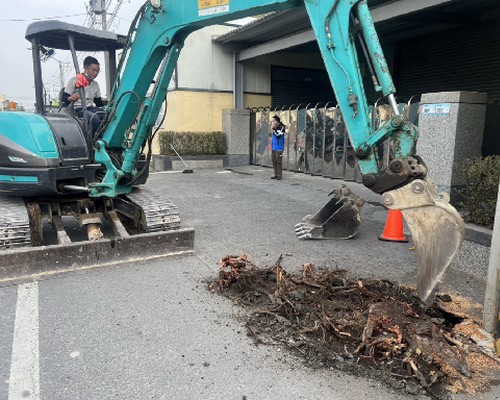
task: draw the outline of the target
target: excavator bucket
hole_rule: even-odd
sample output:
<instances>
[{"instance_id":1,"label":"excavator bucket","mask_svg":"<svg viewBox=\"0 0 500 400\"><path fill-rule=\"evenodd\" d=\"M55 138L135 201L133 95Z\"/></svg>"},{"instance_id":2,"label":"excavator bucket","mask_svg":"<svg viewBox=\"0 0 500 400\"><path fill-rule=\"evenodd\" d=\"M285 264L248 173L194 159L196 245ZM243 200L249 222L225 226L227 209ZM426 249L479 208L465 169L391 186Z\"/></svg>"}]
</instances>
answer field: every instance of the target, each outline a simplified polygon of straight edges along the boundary
<instances>
[{"instance_id":1,"label":"excavator bucket","mask_svg":"<svg viewBox=\"0 0 500 400\"><path fill-rule=\"evenodd\" d=\"M456 256L464 239L464 223L460 215L454 207L449 204L449 197L447 193L437 193L435 184L427 177L425 180L415 180L400 188L384 193L383 198L384 204L390 208L401 210L409 228L416 250L418 268L417 277L417 291L421 300L428 304L432 302L440 282L448 267Z\"/></svg>"},{"instance_id":2,"label":"excavator bucket","mask_svg":"<svg viewBox=\"0 0 500 400\"><path fill-rule=\"evenodd\" d=\"M307 215L300 224L295 225L295 231L298 237L303 240L310 239L349 239L355 236L358 232L360 228L360 213L364 202L360 197L356 195L346 186L342 185L340 189L331 192L332 197L325 206L313 215Z\"/></svg>"}]
</instances>

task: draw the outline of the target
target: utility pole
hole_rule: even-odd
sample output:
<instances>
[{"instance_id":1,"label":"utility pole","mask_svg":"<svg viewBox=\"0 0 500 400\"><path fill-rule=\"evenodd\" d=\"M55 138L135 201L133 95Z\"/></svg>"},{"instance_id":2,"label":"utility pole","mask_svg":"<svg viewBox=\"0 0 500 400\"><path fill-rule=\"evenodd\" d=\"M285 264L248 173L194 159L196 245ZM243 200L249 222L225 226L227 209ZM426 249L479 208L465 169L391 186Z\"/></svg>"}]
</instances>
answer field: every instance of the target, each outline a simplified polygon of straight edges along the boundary
<instances>
[{"instance_id":1,"label":"utility pole","mask_svg":"<svg viewBox=\"0 0 500 400\"><path fill-rule=\"evenodd\" d=\"M105 0L101 0L101 4L102 12L101 16L102 22L102 30L107 30L107 11L105 7Z\"/></svg>"},{"instance_id":2,"label":"utility pole","mask_svg":"<svg viewBox=\"0 0 500 400\"><path fill-rule=\"evenodd\" d=\"M106 95L109 99L111 93L113 82L111 82L111 78L112 74L109 67L110 65L110 56L109 52L105 52L104 55L105 72L106 90ZM107 30L107 10L105 4L105 0L101 0L102 10L103 10L101 15L102 23L102 30Z\"/></svg>"},{"instance_id":3,"label":"utility pole","mask_svg":"<svg viewBox=\"0 0 500 400\"><path fill-rule=\"evenodd\" d=\"M107 30L107 17L106 0L90 0L90 8L92 13L101 17L101 30ZM106 96L109 98L112 88L113 82L111 82L111 76L113 76L112 72L109 70L110 60L110 56L109 52L104 52L104 67L105 71L106 91Z\"/></svg>"},{"instance_id":4,"label":"utility pole","mask_svg":"<svg viewBox=\"0 0 500 400\"><path fill-rule=\"evenodd\" d=\"M60 84L60 88L64 88L65 84L64 73L64 69L61 61L57 60L59 67L59 72Z\"/></svg>"}]
</instances>

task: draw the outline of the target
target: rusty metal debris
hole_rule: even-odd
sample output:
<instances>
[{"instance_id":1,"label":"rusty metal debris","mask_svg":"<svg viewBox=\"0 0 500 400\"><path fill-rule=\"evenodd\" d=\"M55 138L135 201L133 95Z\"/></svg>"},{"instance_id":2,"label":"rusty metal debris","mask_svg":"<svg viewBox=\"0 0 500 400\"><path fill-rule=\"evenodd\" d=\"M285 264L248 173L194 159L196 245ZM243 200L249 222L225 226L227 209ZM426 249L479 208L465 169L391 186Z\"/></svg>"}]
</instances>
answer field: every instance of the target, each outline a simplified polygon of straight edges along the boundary
<instances>
[{"instance_id":1,"label":"rusty metal debris","mask_svg":"<svg viewBox=\"0 0 500 400\"><path fill-rule=\"evenodd\" d=\"M247 256L227 256L220 261L219 278L208 286L235 301L247 309L246 324L249 334L257 344L277 345L288 349L304 359L308 365L320 368L337 368L353 373L378 378L394 387L413 394L424 394L436 399L445 398L450 392L481 393L497 382L500 372L500 359L491 347L480 345L488 339L478 325L476 317L468 317L462 308L460 313L452 313L455 296L443 295L431 306L425 307L419 299L414 288L405 287L386 280L351 279L347 271L339 269L318 270L311 264L305 264L300 274L289 274L281 265L282 257L271 267L262 269L255 267ZM463 303L464 298L458 298L456 302Z\"/></svg>"}]
</instances>

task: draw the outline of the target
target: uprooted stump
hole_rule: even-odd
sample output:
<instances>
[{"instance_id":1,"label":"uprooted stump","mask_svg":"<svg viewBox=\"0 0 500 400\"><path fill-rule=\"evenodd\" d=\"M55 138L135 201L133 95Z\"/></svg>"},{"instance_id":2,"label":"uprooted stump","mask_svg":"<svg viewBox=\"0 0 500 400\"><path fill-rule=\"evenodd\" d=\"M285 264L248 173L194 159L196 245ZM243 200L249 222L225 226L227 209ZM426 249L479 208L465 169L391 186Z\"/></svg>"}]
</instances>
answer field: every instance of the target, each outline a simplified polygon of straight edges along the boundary
<instances>
[{"instance_id":1,"label":"uprooted stump","mask_svg":"<svg viewBox=\"0 0 500 400\"><path fill-rule=\"evenodd\" d=\"M246 256L227 256L221 260L221 269L217 280L209 284L209 288L229 297L247 309L246 326L256 344L282 345L306 361L308 365L320 368L336 368L360 375L380 378L392 386L413 394L425 393L435 398L444 398L448 392L464 392L473 394L485 391L491 385L500 382L500 359L491 347L493 339L480 328L478 318L467 314L466 306L474 306L464 298L441 295L432 306L425 308L416 297L414 289L396 284L387 280L367 280L350 278L347 271L339 269L318 270L311 264L305 264L300 275L289 275L281 266L281 256L273 267L261 269L252 264Z\"/></svg>"}]
</instances>

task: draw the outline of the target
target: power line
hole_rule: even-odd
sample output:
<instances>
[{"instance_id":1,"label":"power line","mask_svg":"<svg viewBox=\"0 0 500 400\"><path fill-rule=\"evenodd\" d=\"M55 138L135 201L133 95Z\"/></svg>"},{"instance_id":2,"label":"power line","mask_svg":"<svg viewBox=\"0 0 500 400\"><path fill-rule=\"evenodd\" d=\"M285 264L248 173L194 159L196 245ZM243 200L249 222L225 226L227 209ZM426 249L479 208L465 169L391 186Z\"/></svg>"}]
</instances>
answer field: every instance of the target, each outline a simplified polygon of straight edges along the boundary
<instances>
[{"instance_id":1,"label":"power line","mask_svg":"<svg viewBox=\"0 0 500 400\"><path fill-rule=\"evenodd\" d=\"M113 17L125 22L129 24L133 23L132 22L132 21L122 18L116 15L113 16Z\"/></svg>"},{"instance_id":2,"label":"power line","mask_svg":"<svg viewBox=\"0 0 500 400\"><path fill-rule=\"evenodd\" d=\"M14 96L6 95L6 97L7 97L11 100L15 99L16 100L30 100L34 99L32 97Z\"/></svg>"},{"instance_id":3,"label":"power line","mask_svg":"<svg viewBox=\"0 0 500 400\"><path fill-rule=\"evenodd\" d=\"M63 18L67 18L80 16L87 15L86 13L79 13L79 14L59 15L60 16L43 17L27 19L0 19L0 22L21 22L38 21L56 19Z\"/></svg>"}]
</instances>

